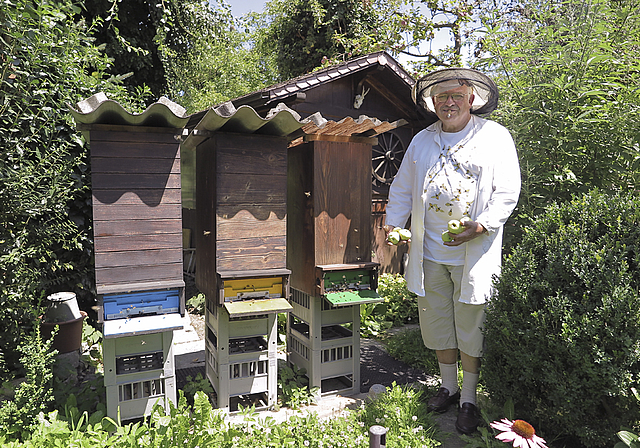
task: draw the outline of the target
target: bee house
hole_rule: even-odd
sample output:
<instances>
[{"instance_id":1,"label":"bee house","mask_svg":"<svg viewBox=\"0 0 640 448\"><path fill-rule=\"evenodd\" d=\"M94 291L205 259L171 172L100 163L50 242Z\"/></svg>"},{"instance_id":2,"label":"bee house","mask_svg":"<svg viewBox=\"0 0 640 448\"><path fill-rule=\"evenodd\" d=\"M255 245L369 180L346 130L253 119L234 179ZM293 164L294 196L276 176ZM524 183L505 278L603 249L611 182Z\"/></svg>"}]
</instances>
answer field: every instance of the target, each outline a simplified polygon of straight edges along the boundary
<instances>
[{"instance_id":1,"label":"bee house","mask_svg":"<svg viewBox=\"0 0 640 448\"><path fill-rule=\"evenodd\" d=\"M275 406L277 397L277 313L290 311L291 307L288 301L290 272L286 267L287 211L286 207L287 181L287 139L268 135L221 133L212 134L195 148L196 192L196 286L206 295L206 373L216 393L217 407L230 412L237 410L239 404L255 404L257 408Z\"/></svg>"},{"instance_id":2,"label":"bee house","mask_svg":"<svg viewBox=\"0 0 640 448\"><path fill-rule=\"evenodd\" d=\"M293 308L287 323L288 362L306 369L311 387L319 387L322 394L345 393L355 394L360 392L359 334L360 304L382 301L377 292L378 264L371 262L371 148L376 139L359 137L316 139L312 135L306 137L306 142L289 149L288 189L287 256L291 271L291 303Z\"/></svg>"},{"instance_id":3,"label":"bee house","mask_svg":"<svg viewBox=\"0 0 640 448\"><path fill-rule=\"evenodd\" d=\"M103 325L103 350L108 417L126 420L147 415L158 400L167 407L176 400L174 361L172 348L173 331L182 328L181 318L184 311L184 292L182 248L181 168L179 143L176 138L187 119L176 116L184 112L179 106L164 99L150 107L141 115L133 116L102 94L98 94L78 104L79 110L71 109L90 146L96 285L99 305L98 318Z\"/></svg>"}]
</instances>

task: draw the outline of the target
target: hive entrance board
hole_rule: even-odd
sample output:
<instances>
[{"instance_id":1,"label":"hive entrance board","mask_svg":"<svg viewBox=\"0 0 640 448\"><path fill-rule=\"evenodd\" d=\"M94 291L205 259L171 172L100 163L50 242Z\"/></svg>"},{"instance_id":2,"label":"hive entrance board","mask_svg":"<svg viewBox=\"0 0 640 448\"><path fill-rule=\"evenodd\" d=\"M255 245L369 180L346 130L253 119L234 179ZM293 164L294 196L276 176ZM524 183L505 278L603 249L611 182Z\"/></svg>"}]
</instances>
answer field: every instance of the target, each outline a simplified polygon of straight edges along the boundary
<instances>
[{"instance_id":1,"label":"hive entrance board","mask_svg":"<svg viewBox=\"0 0 640 448\"><path fill-rule=\"evenodd\" d=\"M293 309L287 300L289 288L289 270L283 269L279 270L251 271L240 272L236 271L218 271L219 299L231 318L245 317L273 313L289 312Z\"/></svg>"},{"instance_id":2,"label":"hive entrance board","mask_svg":"<svg viewBox=\"0 0 640 448\"><path fill-rule=\"evenodd\" d=\"M329 302L334 306L346 306L380 302L383 300L376 292L377 286L377 263L360 263L356 264L342 264L318 266L318 284L321 293L325 298Z\"/></svg>"},{"instance_id":3,"label":"hive entrance board","mask_svg":"<svg viewBox=\"0 0 640 448\"><path fill-rule=\"evenodd\" d=\"M235 318L274 313L282 313L291 311L294 309L285 298L275 298L273 299L266 299L248 300L232 302L225 302L224 306L229 314L229 318Z\"/></svg>"},{"instance_id":4,"label":"hive entrance board","mask_svg":"<svg viewBox=\"0 0 640 448\"><path fill-rule=\"evenodd\" d=\"M330 302L334 306L346 306L380 302L384 300L375 291L367 290L360 290L356 291L343 291L328 293L325 296L326 300Z\"/></svg>"}]
</instances>

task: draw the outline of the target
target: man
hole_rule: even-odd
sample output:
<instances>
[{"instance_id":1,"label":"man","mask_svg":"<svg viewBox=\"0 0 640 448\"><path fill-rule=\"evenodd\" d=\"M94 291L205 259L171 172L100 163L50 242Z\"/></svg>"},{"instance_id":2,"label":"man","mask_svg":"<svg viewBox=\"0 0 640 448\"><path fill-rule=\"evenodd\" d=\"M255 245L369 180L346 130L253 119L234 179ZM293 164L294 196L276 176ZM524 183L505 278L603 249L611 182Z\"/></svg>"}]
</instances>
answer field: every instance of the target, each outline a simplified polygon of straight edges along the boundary
<instances>
[{"instance_id":1,"label":"man","mask_svg":"<svg viewBox=\"0 0 640 448\"><path fill-rule=\"evenodd\" d=\"M433 72L417 81L412 95L416 104L436 114L438 121L420 132L413 138L390 189L385 228L387 234L395 227L405 227L409 216L412 233L406 277L408 288L418 295L419 317L425 346L436 351L442 380L438 393L428 401L429 411L444 412L454 403L460 405L455 427L462 433L474 433L479 422L476 394L483 343L484 308L491 295L493 277L500 272L503 226L516 205L520 190L520 171L514 143L508 131L498 123L478 117L494 110L498 99L497 87L487 76L475 70L456 68ZM451 219L469 218L460 234L449 234L453 241L443 242L442 233ZM458 351L463 371L462 389L458 387Z\"/></svg>"}]
</instances>

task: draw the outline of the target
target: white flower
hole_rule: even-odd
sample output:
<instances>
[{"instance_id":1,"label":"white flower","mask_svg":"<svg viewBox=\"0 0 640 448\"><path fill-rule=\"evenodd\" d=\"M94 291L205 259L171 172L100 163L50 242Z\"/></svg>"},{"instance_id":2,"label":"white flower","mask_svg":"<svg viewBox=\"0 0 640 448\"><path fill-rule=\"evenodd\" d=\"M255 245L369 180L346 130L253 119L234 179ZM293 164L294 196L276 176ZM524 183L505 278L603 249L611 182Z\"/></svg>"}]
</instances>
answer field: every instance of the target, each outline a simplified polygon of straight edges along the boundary
<instances>
[{"instance_id":1,"label":"white flower","mask_svg":"<svg viewBox=\"0 0 640 448\"><path fill-rule=\"evenodd\" d=\"M415 416L412 416L412 419L414 422L417 421L417 416L413 415Z\"/></svg>"},{"instance_id":2,"label":"white flower","mask_svg":"<svg viewBox=\"0 0 640 448\"><path fill-rule=\"evenodd\" d=\"M505 418L500 421L495 421L490 424L490 426L502 432L495 437L498 439L508 443L513 441L513 447L518 448L547 448L545 444L545 440L535 435L535 430L532 425L522 420L511 421Z\"/></svg>"},{"instance_id":3,"label":"white flower","mask_svg":"<svg viewBox=\"0 0 640 448\"><path fill-rule=\"evenodd\" d=\"M303 442L304 446L307 446L308 447L310 443L308 440L306 440Z\"/></svg>"}]
</instances>

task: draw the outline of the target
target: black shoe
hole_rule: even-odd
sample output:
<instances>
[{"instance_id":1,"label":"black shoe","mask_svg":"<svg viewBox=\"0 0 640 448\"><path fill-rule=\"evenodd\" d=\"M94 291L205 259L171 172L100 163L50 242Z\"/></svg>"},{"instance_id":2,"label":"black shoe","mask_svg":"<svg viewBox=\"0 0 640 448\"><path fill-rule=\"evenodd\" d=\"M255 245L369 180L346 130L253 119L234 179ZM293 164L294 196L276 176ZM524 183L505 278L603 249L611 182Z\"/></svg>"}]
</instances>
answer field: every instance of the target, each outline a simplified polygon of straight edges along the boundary
<instances>
[{"instance_id":1,"label":"black shoe","mask_svg":"<svg viewBox=\"0 0 640 448\"><path fill-rule=\"evenodd\" d=\"M459 411L455 426L458 431L464 434L470 434L476 431L477 427L479 423L479 415L478 408L473 404L465 401L462 405Z\"/></svg>"},{"instance_id":2,"label":"black shoe","mask_svg":"<svg viewBox=\"0 0 640 448\"><path fill-rule=\"evenodd\" d=\"M457 391L452 396L447 388L441 387L438 391L436 395L430 398L427 403L427 410L430 412L443 413L447 411L451 405L458 401L460 396L459 391Z\"/></svg>"}]
</instances>

